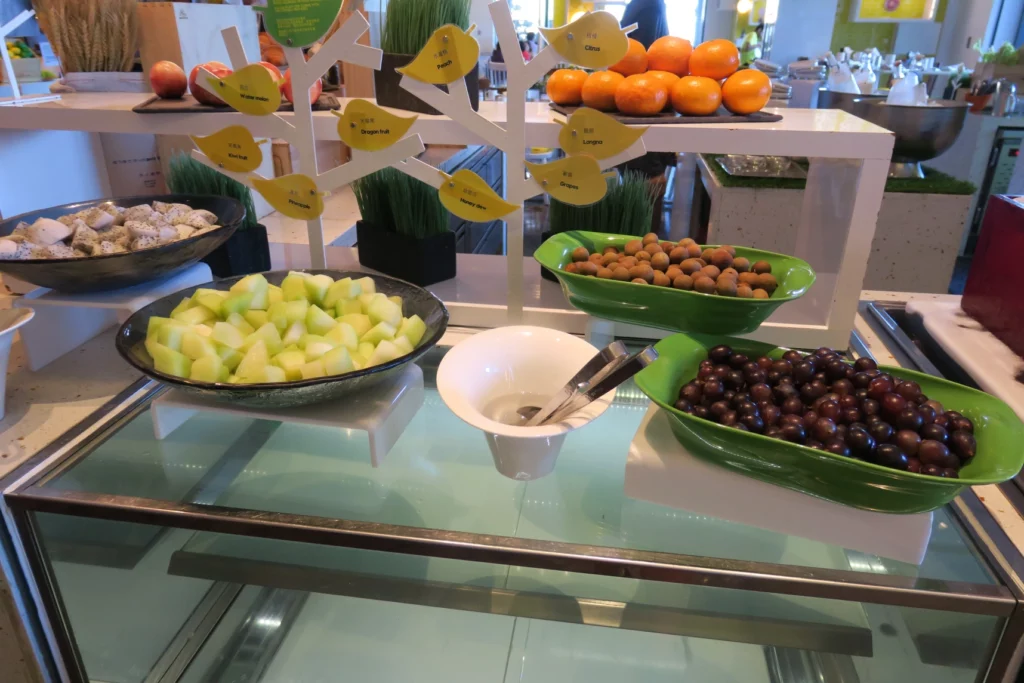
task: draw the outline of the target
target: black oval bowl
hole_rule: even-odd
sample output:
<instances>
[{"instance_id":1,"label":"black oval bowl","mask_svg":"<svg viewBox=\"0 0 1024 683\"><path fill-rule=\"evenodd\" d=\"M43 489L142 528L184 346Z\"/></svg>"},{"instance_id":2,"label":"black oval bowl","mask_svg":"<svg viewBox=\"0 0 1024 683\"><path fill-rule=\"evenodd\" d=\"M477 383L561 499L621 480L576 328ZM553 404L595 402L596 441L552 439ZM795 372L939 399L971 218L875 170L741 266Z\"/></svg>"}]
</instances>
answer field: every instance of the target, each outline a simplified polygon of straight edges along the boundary
<instances>
[{"instance_id":1,"label":"black oval bowl","mask_svg":"<svg viewBox=\"0 0 1024 683\"><path fill-rule=\"evenodd\" d=\"M306 269L300 272L330 275L333 279L372 277L379 292L403 297L403 316L418 315L428 327L422 341L412 352L390 362L342 375L280 383L235 384L198 382L160 373L154 369L152 360L144 346L149 318L153 316L168 317L176 305L200 288L227 290L242 277L229 278L185 289L158 300L134 313L117 332L116 349L125 360L145 375L174 387L188 394L227 403L262 408L281 408L299 406L328 400L361 390L401 373L405 365L418 359L440 340L447 327L449 315L443 303L427 290L395 278L363 272ZM274 271L263 274L271 284L279 285L290 271Z\"/></svg>"},{"instance_id":2,"label":"black oval bowl","mask_svg":"<svg viewBox=\"0 0 1024 683\"><path fill-rule=\"evenodd\" d=\"M0 237L9 235L20 222L32 223L40 217L52 219L109 202L126 207L157 201L186 204L195 209L207 210L218 216L219 229L157 247L135 252L75 258L55 259L0 260L0 271L35 285L67 293L83 293L123 288L167 276L199 261L230 238L245 217L245 209L241 203L230 197L168 194L160 195L102 199L53 207L23 214L0 222Z\"/></svg>"}]
</instances>

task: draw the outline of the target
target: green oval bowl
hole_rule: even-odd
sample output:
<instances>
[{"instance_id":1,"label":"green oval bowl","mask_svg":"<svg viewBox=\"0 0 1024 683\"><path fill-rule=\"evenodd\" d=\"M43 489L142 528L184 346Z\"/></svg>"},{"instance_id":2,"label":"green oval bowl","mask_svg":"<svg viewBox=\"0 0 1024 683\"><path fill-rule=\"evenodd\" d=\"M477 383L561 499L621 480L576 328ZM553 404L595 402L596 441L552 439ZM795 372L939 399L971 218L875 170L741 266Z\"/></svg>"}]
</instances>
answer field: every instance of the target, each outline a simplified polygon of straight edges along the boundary
<instances>
[{"instance_id":1,"label":"green oval bowl","mask_svg":"<svg viewBox=\"0 0 1024 683\"><path fill-rule=\"evenodd\" d=\"M959 411L974 422L978 454L960 470L960 479L948 479L902 471L731 428L681 412L673 407L680 387L696 377L700 361L707 357L708 348L724 343L747 355L779 357L786 349L748 340L677 334L663 340L655 346L660 358L637 375L635 384L671 417L670 424L677 439L694 455L744 475L855 508L888 513L918 513L938 509L955 498L964 487L1004 482L1016 475L1024 464L1024 424L1004 402L983 392L925 374L896 367L881 367L888 374L918 382L928 397L940 401L946 409Z\"/></svg>"},{"instance_id":2,"label":"green oval bowl","mask_svg":"<svg viewBox=\"0 0 1024 683\"><path fill-rule=\"evenodd\" d=\"M571 261L571 252L582 245L592 252L600 251L609 246L621 248L636 236L578 231L570 231L553 235L540 246L533 257L558 278L569 301L574 307L596 317L673 331L736 335L754 332L780 305L803 296L815 281L815 273L807 263L797 258L760 250L736 247L737 256L744 256L752 262L764 260L770 263L780 287L767 300L734 298L598 278L568 273L562 269Z\"/></svg>"}]
</instances>

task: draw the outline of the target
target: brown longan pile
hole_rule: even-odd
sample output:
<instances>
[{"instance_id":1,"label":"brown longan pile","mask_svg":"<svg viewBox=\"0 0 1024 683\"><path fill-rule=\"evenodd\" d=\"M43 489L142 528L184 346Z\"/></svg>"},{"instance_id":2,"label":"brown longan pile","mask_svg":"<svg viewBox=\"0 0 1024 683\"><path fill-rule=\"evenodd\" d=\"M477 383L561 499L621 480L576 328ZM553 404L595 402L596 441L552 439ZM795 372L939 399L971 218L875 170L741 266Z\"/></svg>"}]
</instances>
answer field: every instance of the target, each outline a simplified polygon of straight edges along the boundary
<instances>
[{"instance_id":1,"label":"brown longan pile","mask_svg":"<svg viewBox=\"0 0 1024 683\"><path fill-rule=\"evenodd\" d=\"M686 238L677 243L659 240L655 233L649 233L642 238L627 242L621 251L615 247L605 247L601 253L592 253L583 246L572 251L571 260L564 268L565 272L638 284L668 287L707 294L743 298L768 299L779 286L771 271L771 264L766 261L750 262L747 258L737 257L735 248L731 246L701 248L693 239Z\"/></svg>"}]
</instances>

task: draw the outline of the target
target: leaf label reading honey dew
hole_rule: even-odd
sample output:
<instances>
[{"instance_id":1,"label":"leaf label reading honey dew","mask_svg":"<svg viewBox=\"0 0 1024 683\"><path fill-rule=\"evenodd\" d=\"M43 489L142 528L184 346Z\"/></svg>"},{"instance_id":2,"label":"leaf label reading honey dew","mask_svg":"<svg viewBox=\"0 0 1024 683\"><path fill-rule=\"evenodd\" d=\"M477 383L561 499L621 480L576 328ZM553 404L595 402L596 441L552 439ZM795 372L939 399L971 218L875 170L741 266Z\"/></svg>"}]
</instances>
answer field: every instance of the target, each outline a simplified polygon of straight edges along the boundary
<instances>
[{"instance_id":1,"label":"leaf label reading honey dew","mask_svg":"<svg viewBox=\"0 0 1024 683\"><path fill-rule=\"evenodd\" d=\"M342 0L268 0L267 7L253 7L255 11L263 12L266 31L279 43L286 47L306 47L320 40L328 31L341 8Z\"/></svg>"},{"instance_id":2,"label":"leaf label reading honey dew","mask_svg":"<svg viewBox=\"0 0 1024 683\"><path fill-rule=\"evenodd\" d=\"M259 64L252 64L224 78L209 81L215 92L230 106L241 113L257 116L265 116L276 112L282 103L279 87L267 69Z\"/></svg>"},{"instance_id":3,"label":"leaf label reading honey dew","mask_svg":"<svg viewBox=\"0 0 1024 683\"><path fill-rule=\"evenodd\" d=\"M343 113L332 112L339 117L338 130L339 137L350 147L364 151L378 151L389 147L405 136L409 129L416 120L418 116L406 117L396 116L368 101L356 99L350 102Z\"/></svg>"},{"instance_id":4,"label":"leaf label reading honey dew","mask_svg":"<svg viewBox=\"0 0 1024 683\"><path fill-rule=\"evenodd\" d=\"M451 176L447 176L439 190L439 197L443 205L453 214L465 220L476 222L493 221L514 211L519 207L507 202L493 191L479 175L465 169L461 169Z\"/></svg>"},{"instance_id":5,"label":"leaf label reading honey dew","mask_svg":"<svg viewBox=\"0 0 1024 683\"><path fill-rule=\"evenodd\" d=\"M254 171L262 164L263 155L258 143L244 126L234 125L223 129L206 137L196 136L190 136L202 152L214 163L228 171L244 173Z\"/></svg>"},{"instance_id":6,"label":"leaf label reading honey dew","mask_svg":"<svg viewBox=\"0 0 1024 683\"><path fill-rule=\"evenodd\" d=\"M605 69L619 62L628 53L628 41L626 35L613 15L605 11L597 11L588 13L566 26L555 28L540 28L541 33L561 57L572 64L591 69Z\"/></svg>"},{"instance_id":7,"label":"leaf label reading honey dew","mask_svg":"<svg viewBox=\"0 0 1024 683\"><path fill-rule=\"evenodd\" d=\"M410 63L396 70L422 82L438 85L449 84L463 78L472 71L479 58L479 45L470 33L475 29L475 25L465 31L454 25L445 25L435 31L424 47Z\"/></svg>"},{"instance_id":8,"label":"leaf label reading honey dew","mask_svg":"<svg viewBox=\"0 0 1024 683\"><path fill-rule=\"evenodd\" d=\"M621 153L630 147L647 131L648 127L632 128L599 111L584 107L575 111L562 128L559 135L560 146L569 155L586 154L598 159L606 159Z\"/></svg>"}]
</instances>

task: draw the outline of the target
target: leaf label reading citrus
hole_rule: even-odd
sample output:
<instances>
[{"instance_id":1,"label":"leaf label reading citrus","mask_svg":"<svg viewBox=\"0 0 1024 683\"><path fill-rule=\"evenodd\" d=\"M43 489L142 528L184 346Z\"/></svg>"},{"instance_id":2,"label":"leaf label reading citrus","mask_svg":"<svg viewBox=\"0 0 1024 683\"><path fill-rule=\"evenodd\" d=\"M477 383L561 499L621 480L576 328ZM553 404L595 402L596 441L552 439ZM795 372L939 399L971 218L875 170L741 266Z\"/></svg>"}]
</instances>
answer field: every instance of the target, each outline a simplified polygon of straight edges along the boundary
<instances>
[{"instance_id":1,"label":"leaf label reading citrus","mask_svg":"<svg viewBox=\"0 0 1024 683\"><path fill-rule=\"evenodd\" d=\"M628 39L613 15L605 11L598 11L588 13L566 26L555 28L541 28L540 31L563 59L579 66L592 69L604 69L613 65L622 59L628 51Z\"/></svg>"},{"instance_id":2,"label":"leaf label reading citrus","mask_svg":"<svg viewBox=\"0 0 1024 683\"><path fill-rule=\"evenodd\" d=\"M206 137L192 136L193 140L202 152L216 164L229 171L242 173L256 170L262 163L263 157L261 149L249 131L241 125L233 125Z\"/></svg>"}]
</instances>

